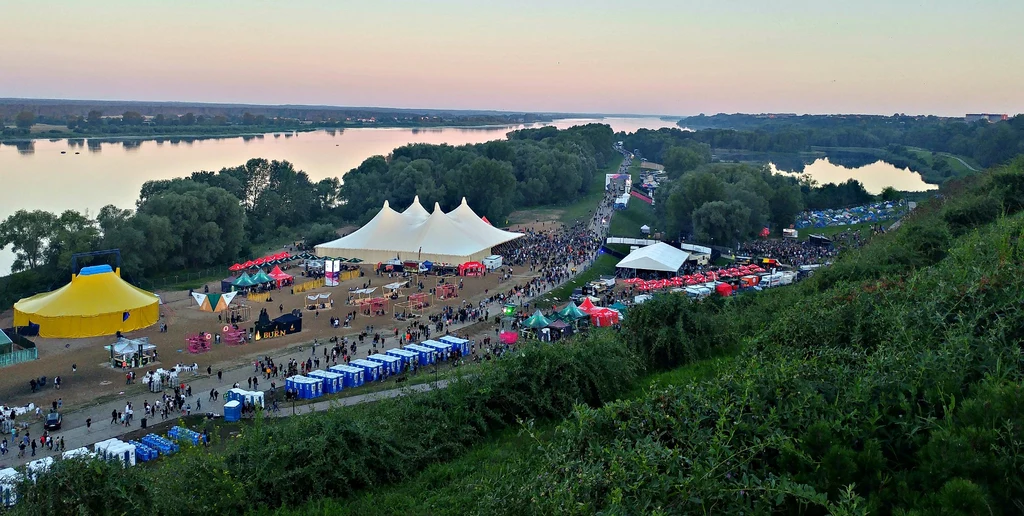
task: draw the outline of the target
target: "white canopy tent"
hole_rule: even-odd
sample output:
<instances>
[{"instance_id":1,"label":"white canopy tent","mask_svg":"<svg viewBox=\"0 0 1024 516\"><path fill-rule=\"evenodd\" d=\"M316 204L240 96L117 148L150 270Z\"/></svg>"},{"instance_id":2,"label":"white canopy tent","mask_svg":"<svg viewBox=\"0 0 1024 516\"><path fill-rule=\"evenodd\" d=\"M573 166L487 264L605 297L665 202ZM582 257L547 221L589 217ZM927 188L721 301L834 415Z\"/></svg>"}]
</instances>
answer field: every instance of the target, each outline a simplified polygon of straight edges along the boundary
<instances>
[{"instance_id":1,"label":"white canopy tent","mask_svg":"<svg viewBox=\"0 0 1024 516\"><path fill-rule=\"evenodd\" d=\"M381 210L365 225L350 235L316 246L317 256L356 258L372 263L382 262L399 257L403 259L430 261L437 263L463 263L469 261L478 261L491 254L491 248L522 236L522 234L504 231L491 226L470 209L465 199L457 209L445 214L435 202L433 212L429 213L421 206L417 197L411 206L401 213L395 212L386 200Z\"/></svg>"},{"instance_id":2,"label":"white canopy tent","mask_svg":"<svg viewBox=\"0 0 1024 516\"><path fill-rule=\"evenodd\" d=\"M624 258L617 264L617 268L671 272L677 272L689 257L688 253L663 242L659 242L654 244L643 247L632 252Z\"/></svg>"}]
</instances>

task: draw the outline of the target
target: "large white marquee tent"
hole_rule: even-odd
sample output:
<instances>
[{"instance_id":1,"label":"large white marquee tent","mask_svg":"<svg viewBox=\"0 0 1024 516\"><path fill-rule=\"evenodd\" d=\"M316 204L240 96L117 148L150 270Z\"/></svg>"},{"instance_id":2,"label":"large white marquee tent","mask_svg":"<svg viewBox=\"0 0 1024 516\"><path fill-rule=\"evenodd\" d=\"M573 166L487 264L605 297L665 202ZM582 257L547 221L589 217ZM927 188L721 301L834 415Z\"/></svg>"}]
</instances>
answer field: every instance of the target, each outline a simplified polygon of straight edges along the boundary
<instances>
[{"instance_id":1,"label":"large white marquee tent","mask_svg":"<svg viewBox=\"0 0 1024 516\"><path fill-rule=\"evenodd\" d=\"M400 213L391 208L386 200L381 210L365 225L356 231L342 238L316 246L316 255L326 257L357 258L370 263L382 262L396 258L441 263L458 264L470 261L478 261L491 254L491 247L519 238L522 234L501 230L482 220L468 205L464 197L460 206L445 214L436 202L433 212L429 212L421 205L417 196L408 208Z\"/></svg>"},{"instance_id":2,"label":"large white marquee tent","mask_svg":"<svg viewBox=\"0 0 1024 516\"><path fill-rule=\"evenodd\" d=\"M617 268L621 268L652 271L677 272L689 257L688 253L663 242L659 242L638 249L630 253L617 264Z\"/></svg>"}]
</instances>

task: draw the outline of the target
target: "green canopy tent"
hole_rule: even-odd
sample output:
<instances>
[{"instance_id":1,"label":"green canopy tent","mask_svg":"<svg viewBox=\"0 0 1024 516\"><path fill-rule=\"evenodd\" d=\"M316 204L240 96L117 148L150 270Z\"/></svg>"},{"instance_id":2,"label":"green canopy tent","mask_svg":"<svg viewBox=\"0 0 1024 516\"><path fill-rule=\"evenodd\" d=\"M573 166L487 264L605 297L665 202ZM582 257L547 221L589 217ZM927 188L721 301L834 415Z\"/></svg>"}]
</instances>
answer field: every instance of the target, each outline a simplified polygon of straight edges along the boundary
<instances>
[{"instance_id":1,"label":"green canopy tent","mask_svg":"<svg viewBox=\"0 0 1024 516\"><path fill-rule=\"evenodd\" d=\"M564 321L573 321L589 317L586 313L579 309L575 303L570 302L565 306L558 312L558 317Z\"/></svg>"},{"instance_id":2,"label":"green canopy tent","mask_svg":"<svg viewBox=\"0 0 1024 516\"><path fill-rule=\"evenodd\" d=\"M609 306L609 308L620 312L621 313L625 313L628 308L628 307L621 302L617 302Z\"/></svg>"},{"instance_id":3,"label":"green canopy tent","mask_svg":"<svg viewBox=\"0 0 1024 516\"><path fill-rule=\"evenodd\" d=\"M262 284L274 282L274 279L269 276L266 272L260 269L258 273L251 277L254 284Z\"/></svg>"},{"instance_id":4,"label":"green canopy tent","mask_svg":"<svg viewBox=\"0 0 1024 516\"><path fill-rule=\"evenodd\" d=\"M236 279L232 284L233 286L241 288L246 288L251 287L257 284L253 279L248 273L244 273Z\"/></svg>"},{"instance_id":5,"label":"green canopy tent","mask_svg":"<svg viewBox=\"0 0 1024 516\"><path fill-rule=\"evenodd\" d=\"M540 310L537 310L534 314L523 322L523 327L537 330L544 328L550 325L551 321L544 316Z\"/></svg>"}]
</instances>

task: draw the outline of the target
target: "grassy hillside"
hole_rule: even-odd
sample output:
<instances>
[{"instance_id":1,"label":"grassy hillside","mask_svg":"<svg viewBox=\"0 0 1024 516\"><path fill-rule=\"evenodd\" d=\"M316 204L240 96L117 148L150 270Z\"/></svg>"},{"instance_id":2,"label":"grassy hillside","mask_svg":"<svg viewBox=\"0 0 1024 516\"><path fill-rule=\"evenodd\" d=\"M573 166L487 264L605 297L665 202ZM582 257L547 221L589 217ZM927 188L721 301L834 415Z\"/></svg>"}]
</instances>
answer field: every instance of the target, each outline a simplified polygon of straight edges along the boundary
<instances>
[{"instance_id":1,"label":"grassy hillside","mask_svg":"<svg viewBox=\"0 0 1024 516\"><path fill-rule=\"evenodd\" d=\"M101 463L61 462L32 489L24 485L17 512L27 514L138 512L148 514L207 514L286 509L297 514L598 514L1018 514L1023 500L1024 402L1020 343L1024 335L1023 295L1024 159L1009 168L944 186L943 195L923 204L896 232L882 235L796 286L694 304L681 296L663 295L630 311L621 333L602 331L568 343L526 345L520 353L489 363L447 389L363 406L254 425L218 453L190 452L164 459L158 467L123 469Z\"/></svg>"},{"instance_id":2,"label":"grassy hillside","mask_svg":"<svg viewBox=\"0 0 1024 516\"><path fill-rule=\"evenodd\" d=\"M581 407L552 431L537 432L526 447L522 435L508 436L470 453L476 464L456 462L445 482L431 482L427 474L387 490L368 492L349 501L317 502L288 514L326 514L356 509L361 514L392 514L391 506L410 514L710 514L1018 514L1024 497L1023 458L1018 447L1024 432L1024 371L1019 348L1024 332L1019 264L1024 258L1024 163L1018 161L1012 168L947 187L945 198L927 203L898 232L882 236L802 284L755 299L748 297L697 305L666 295L631 312L621 339L650 370L697 362L667 375L670 379L600 407ZM717 350L742 349L737 357L704 360Z\"/></svg>"}]
</instances>

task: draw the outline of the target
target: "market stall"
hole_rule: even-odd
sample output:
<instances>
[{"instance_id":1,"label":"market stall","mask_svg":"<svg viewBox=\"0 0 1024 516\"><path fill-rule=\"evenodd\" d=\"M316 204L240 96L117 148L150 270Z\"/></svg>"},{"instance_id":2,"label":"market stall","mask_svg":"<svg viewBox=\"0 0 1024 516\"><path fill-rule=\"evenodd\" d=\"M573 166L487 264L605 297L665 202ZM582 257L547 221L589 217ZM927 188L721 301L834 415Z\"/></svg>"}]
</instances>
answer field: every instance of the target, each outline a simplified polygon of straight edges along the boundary
<instances>
[{"instance_id":1,"label":"market stall","mask_svg":"<svg viewBox=\"0 0 1024 516\"><path fill-rule=\"evenodd\" d=\"M149 343L148 337L144 337L137 339L131 339L121 338L111 345L103 347L110 352L110 362L113 367L118 368L135 368L147 365L156 360L156 346Z\"/></svg>"}]
</instances>

